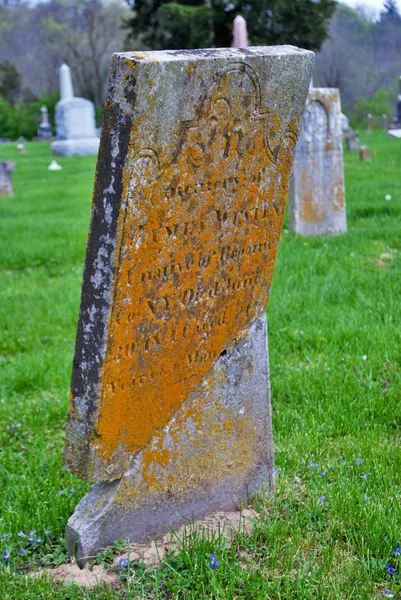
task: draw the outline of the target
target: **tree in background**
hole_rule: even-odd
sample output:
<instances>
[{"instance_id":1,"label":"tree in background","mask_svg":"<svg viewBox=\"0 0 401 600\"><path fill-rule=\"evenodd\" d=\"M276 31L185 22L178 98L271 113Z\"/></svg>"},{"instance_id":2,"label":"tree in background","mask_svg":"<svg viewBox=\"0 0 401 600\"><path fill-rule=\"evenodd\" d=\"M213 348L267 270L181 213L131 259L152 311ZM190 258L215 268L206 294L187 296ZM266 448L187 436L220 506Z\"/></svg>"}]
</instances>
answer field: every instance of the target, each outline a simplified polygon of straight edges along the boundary
<instances>
[{"instance_id":1,"label":"tree in background","mask_svg":"<svg viewBox=\"0 0 401 600\"><path fill-rule=\"evenodd\" d=\"M104 91L112 52L124 50L126 31L123 26L130 11L123 0L55 0L31 3L27 0L9 0L5 5L4 0L0 0L0 56L14 65L22 77L23 87L31 89L34 97L38 97L44 94L58 91L59 84L58 69L63 62L67 62L72 69L74 92L95 102L98 109L103 105Z\"/></svg>"},{"instance_id":2,"label":"tree in background","mask_svg":"<svg viewBox=\"0 0 401 600\"><path fill-rule=\"evenodd\" d=\"M395 0L385 0L383 5L383 9L380 14L380 18L381 22L389 20L397 23L401 23L401 16L399 12L397 4Z\"/></svg>"},{"instance_id":3,"label":"tree in background","mask_svg":"<svg viewBox=\"0 0 401 600\"><path fill-rule=\"evenodd\" d=\"M133 12L128 24L132 35L141 41L144 47L151 49L169 49L212 47L226 47L231 45L234 16L241 14L246 18L250 42L257 45L280 44L290 43L308 49L318 50L327 36L330 19L335 11L336 0L254 0L251 4L246 0L183 0L179 2L164 0L127 0Z\"/></svg>"},{"instance_id":4,"label":"tree in background","mask_svg":"<svg viewBox=\"0 0 401 600\"><path fill-rule=\"evenodd\" d=\"M398 79L401 74L401 68L399 58L401 54L401 21L396 18L388 18L388 10L398 9L394 2L390 5L386 2L379 20L365 8L352 9L339 3L330 26L330 34L316 58L314 84L326 87L340 87L343 108L355 123L366 123L366 115L370 111L380 120L383 112L393 117L395 111L394 106L398 91ZM365 109L366 114L362 119Z\"/></svg>"},{"instance_id":5,"label":"tree in background","mask_svg":"<svg viewBox=\"0 0 401 600\"><path fill-rule=\"evenodd\" d=\"M0 63L0 96L4 98L11 106L15 106L18 101L22 99L22 79L20 74L16 68L8 61L6 60Z\"/></svg>"}]
</instances>

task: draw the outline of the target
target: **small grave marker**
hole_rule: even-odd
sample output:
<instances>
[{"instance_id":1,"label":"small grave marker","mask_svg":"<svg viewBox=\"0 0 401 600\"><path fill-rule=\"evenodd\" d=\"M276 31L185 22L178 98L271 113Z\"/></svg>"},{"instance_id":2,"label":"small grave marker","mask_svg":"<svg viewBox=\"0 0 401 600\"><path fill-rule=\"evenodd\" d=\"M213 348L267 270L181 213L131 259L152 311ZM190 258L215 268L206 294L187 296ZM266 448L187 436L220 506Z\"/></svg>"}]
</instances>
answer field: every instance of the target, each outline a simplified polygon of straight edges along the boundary
<instances>
[{"instance_id":1,"label":"small grave marker","mask_svg":"<svg viewBox=\"0 0 401 600\"><path fill-rule=\"evenodd\" d=\"M15 162L11 161L0 161L0 196L12 196L13 194L12 176L12 172L15 166Z\"/></svg>"},{"instance_id":2,"label":"small grave marker","mask_svg":"<svg viewBox=\"0 0 401 600\"><path fill-rule=\"evenodd\" d=\"M369 147L368 147L364 145L363 147L362 145L359 151L360 160L370 162L371 160L371 155Z\"/></svg>"}]
</instances>

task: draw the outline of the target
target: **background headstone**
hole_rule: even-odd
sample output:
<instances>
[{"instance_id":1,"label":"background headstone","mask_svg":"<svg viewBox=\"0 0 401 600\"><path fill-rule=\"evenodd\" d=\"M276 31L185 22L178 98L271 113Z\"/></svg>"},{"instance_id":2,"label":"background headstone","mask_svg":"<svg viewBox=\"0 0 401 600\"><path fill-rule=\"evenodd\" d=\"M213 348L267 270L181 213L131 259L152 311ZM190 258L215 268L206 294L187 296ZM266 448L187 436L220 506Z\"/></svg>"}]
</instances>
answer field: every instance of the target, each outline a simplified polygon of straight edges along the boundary
<instances>
[{"instance_id":1,"label":"background headstone","mask_svg":"<svg viewBox=\"0 0 401 600\"><path fill-rule=\"evenodd\" d=\"M0 196L9 196L13 195L12 176L12 171L16 164L12 161L0 161Z\"/></svg>"},{"instance_id":2,"label":"background headstone","mask_svg":"<svg viewBox=\"0 0 401 600\"><path fill-rule=\"evenodd\" d=\"M360 147L360 142L359 133L355 131L352 135L346 138L346 144L347 150L352 151L358 151L359 153Z\"/></svg>"},{"instance_id":3,"label":"background headstone","mask_svg":"<svg viewBox=\"0 0 401 600\"><path fill-rule=\"evenodd\" d=\"M286 46L273 48L224 49L116 54L113 59L97 171L72 381L72 395L67 430L65 462L68 469L84 479L98 482L77 507L66 528L71 552L76 549L79 562L121 537L139 542L162 533L192 517L199 518L212 510L236 508L262 485L272 490L274 481L265 312L282 225L292 157L313 66L313 53Z\"/></svg>"},{"instance_id":4,"label":"background headstone","mask_svg":"<svg viewBox=\"0 0 401 600\"><path fill-rule=\"evenodd\" d=\"M368 113L367 118L367 133L370 134L372 133L373 127L373 115L370 113Z\"/></svg>"},{"instance_id":5,"label":"background headstone","mask_svg":"<svg viewBox=\"0 0 401 600\"><path fill-rule=\"evenodd\" d=\"M57 137L56 141L51 144L52 154L65 156L97 154L100 140L96 135L95 112L93 103L88 100L82 98L74 97L71 74L69 67L64 64L60 67L60 93L61 99L56 105L56 129Z\"/></svg>"},{"instance_id":6,"label":"background headstone","mask_svg":"<svg viewBox=\"0 0 401 600\"><path fill-rule=\"evenodd\" d=\"M346 232L346 219L345 194L340 97L339 90L335 88L311 88L308 95L301 134L296 149L289 195L290 229L307 236L334 234Z\"/></svg>"},{"instance_id":7,"label":"background headstone","mask_svg":"<svg viewBox=\"0 0 401 600\"><path fill-rule=\"evenodd\" d=\"M40 110L41 110L41 122L38 128L38 137L41 139L50 139L52 136L52 131L51 126L48 119L48 111L47 106L43 105Z\"/></svg>"},{"instance_id":8,"label":"background headstone","mask_svg":"<svg viewBox=\"0 0 401 600\"><path fill-rule=\"evenodd\" d=\"M360 158L362 161L366 161L370 162L371 160L371 156L369 147L365 146L361 146L359 153Z\"/></svg>"},{"instance_id":9,"label":"background headstone","mask_svg":"<svg viewBox=\"0 0 401 600\"><path fill-rule=\"evenodd\" d=\"M248 45L248 41L247 26L246 21L241 15L237 15L234 20L234 24L233 47L236 48L246 48Z\"/></svg>"}]
</instances>

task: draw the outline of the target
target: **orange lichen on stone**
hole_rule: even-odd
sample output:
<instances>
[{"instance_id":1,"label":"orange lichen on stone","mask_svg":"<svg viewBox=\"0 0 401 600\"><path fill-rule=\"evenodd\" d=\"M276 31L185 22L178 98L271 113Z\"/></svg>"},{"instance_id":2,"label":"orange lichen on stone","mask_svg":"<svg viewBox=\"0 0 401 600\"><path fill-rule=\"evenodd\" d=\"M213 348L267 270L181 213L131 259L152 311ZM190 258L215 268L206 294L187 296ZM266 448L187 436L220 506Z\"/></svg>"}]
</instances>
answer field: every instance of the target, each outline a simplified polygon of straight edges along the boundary
<instances>
[{"instance_id":1,"label":"orange lichen on stone","mask_svg":"<svg viewBox=\"0 0 401 600\"><path fill-rule=\"evenodd\" d=\"M167 423L188 395L208 372L222 351L238 337L267 303L283 216L292 152L296 139L295 121L284 133L279 118L261 111L254 79L243 66L242 82L233 95L233 77L238 78L238 71L225 71L214 83L201 103L197 120L183 126L179 148L166 148L162 156L147 148L138 156L138 146L141 142L141 124L132 131L131 149L124 175L124 201L126 208L121 214L118 226L117 273L101 386L102 392L94 442L105 463L113 463L114 453L132 455L145 445L154 434ZM169 154L173 159L164 167Z\"/></svg>"}]
</instances>

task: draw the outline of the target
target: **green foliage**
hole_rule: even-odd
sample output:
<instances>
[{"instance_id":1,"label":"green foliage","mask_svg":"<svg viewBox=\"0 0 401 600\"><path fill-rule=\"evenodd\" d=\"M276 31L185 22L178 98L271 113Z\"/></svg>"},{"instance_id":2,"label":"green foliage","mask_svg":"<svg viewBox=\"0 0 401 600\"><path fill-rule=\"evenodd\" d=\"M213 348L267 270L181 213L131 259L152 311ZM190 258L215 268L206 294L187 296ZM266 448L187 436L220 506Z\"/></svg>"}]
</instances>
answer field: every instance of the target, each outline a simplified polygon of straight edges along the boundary
<instances>
[{"instance_id":1,"label":"green foliage","mask_svg":"<svg viewBox=\"0 0 401 600\"><path fill-rule=\"evenodd\" d=\"M328 34L329 21L333 14L337 3L332 0L322 0L318 2L311 0L280 0L276 2L270 2L263 0L249 4L244 2L242 14L246 18L251 42L256 45L275 44L292 44L306 49L319 50Z\"/></svg>"},{"instance_id":2,"label":"green foliage","mask_svg":"<svg viewBox=\"0 0 401 600\"><path fill-rule=\"evenodd\" d=\"M370 100L362 98L354 104L351 115L351 122L354 127L367 128L367 116L369 113L373 115L374 125L376 127L382 127L382 114L389 114L389 96L388 91L384 88L380 88Z\"/></svg>"},{"instance_id":3,"label":"green foliage","mask_svg":"<svg viewBox=\"0 0 401 600\"><path fill-rule=\"evenodd\" d=\"M198 48L209 46L213 43L212 30L211 26L212 20L212 9L205 5L199 6L192 6L183 4L176 2L168 2L160 6L157 14L159 25L156 36L156 45L163 48L179 49L182 48Z\"/></svg>"},{"instance_id":4,"label":"green foliage","mask_svg":"<svg viewBox=\"0 0 401 600\"><path fill-rule=\"evenodd\" d=\"M322 0L318 2L310 0L257 0L251 3L244 0L235 0L229 3L224 0L212 0L206 3L202 0L184 0L180 2L172 2L164 0L127 0L132 6L133 14L128 24L133 39L138 38L143 45L150 49L164 49L194 48L214 46L225 47L232 45L233 18L238 14L242 14L247 20L250 43L259 45L288 43L315 50L320 48L328 33L329 21L334 12L336 4L335 0Z\"/></svg>"},{"instance_id":5,"label":"green foliage","mask_svg":"<svg viewBox=\"0 0 401 600\"><path fill-rule=\"evenodd\" d=\"M22 91L22 78L18 71L9 61L6 60L0 63L0 95L13 106L15 105L20 98Z\"/></svg>"},{"instance_id":6,"label":"green foliage","mask_svg":"<svg viewBox=\"0 0 401 600\"><path fill-rule=\"evenodd\" d=\"M41 116L40 108L44 103L48 108L50 122L54 121L54 115L55 105L58 100L58 94L44 96L29 103L20 103L14 106L5 99L0 96L0 137L4 138L17 139L22 136L28 139L36 136Z\"/></svg>"}]
</instances>

